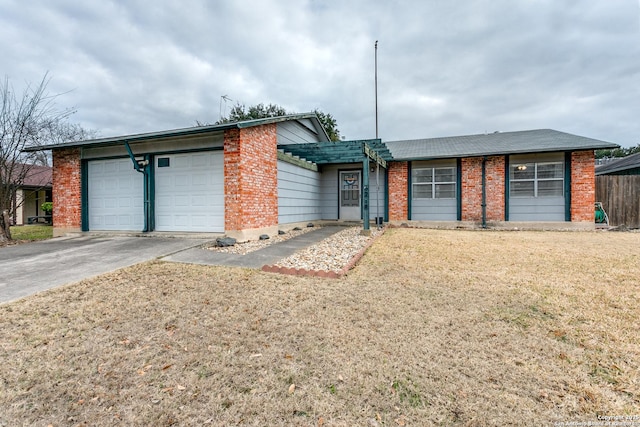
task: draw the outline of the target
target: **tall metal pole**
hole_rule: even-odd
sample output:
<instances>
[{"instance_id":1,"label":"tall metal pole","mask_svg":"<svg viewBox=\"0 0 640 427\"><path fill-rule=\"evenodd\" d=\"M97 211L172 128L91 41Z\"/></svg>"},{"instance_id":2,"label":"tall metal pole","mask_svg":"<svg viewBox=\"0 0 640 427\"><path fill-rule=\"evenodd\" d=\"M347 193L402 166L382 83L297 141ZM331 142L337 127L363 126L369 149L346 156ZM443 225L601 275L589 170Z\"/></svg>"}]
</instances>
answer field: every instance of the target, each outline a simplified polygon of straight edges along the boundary
<instances>
[{"instance_id":1,"label":"tall metal pole","mask_svg":"<svg viewBox=\"0 0 640 427\"><path fill-rule=\"evenodd\" d=\"M376 139L380 138L379 137L378 128L378 86L377 79L378 81L377 74L377 58L378 40L376 40L375 43L375 115Z\"/></svg>"},{"instance_id":2,"label":"tall metal pole","mask_svg":"<svg viewBox=\"0 0 640 427\"><path fill-rule=\"evenodd\" d=\"M377 59L378 39L375 42L375 115L376 139L380 138L379 137L378 120L378 93L377 70ZM376 224L379 228L380 225L378 219L380 215L379 212L379 201L380 197L379 192L380 188L379 183L379 168L380 166L378 162L376 165Z\"/></svg>"}]
</instances>

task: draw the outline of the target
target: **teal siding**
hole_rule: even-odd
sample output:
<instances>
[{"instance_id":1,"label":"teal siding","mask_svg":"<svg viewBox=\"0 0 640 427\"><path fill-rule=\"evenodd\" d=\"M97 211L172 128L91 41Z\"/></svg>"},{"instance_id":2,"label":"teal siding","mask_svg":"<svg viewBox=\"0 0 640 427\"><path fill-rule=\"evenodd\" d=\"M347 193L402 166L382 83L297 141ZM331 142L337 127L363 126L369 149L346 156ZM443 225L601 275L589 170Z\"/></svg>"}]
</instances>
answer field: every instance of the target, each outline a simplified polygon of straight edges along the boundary
<instances>
[{"instance_id":1,"label":"teal siding","mask_svg":"<svg viewBox=\"0 0 640 427\"><path fill-rule=\"evenodd\" d=\"M322 218L321 205L321 182L319 172L314 171L307 169L282 161L278 161L278 221L282 224L318 220Z\"/></svg>"}]
</instances>

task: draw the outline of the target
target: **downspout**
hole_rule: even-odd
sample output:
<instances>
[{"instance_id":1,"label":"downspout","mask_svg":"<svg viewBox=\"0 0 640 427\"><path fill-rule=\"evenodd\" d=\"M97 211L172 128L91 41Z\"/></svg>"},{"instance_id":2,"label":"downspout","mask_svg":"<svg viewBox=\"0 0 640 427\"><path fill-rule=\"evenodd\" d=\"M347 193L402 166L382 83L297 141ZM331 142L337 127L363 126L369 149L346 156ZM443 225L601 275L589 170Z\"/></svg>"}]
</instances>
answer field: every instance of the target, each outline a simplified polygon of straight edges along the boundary
<instances>
[{"instance_id":1,"label":"downspout","mask_svg":"<svg viewBox=\"0 0 640 427\"><path fill-rule=\"evenodd\" d=\"M145 160L146 164L145 169L145 176L146 180L145 191L145 198L147 206L145 210L147 218L147 223L148 231L152 231L155 230L155 182L154 161L154 157L151 155L145 155Z\"/></svg>"},{"instance_id":2,"label":"downspout","mask_svg":"<svg viewBox=\"0 0 640 427\"><path fill-rule=\"evenodd\" d=\"M145 156L145 160L137 161L128 142L124 140L124 144L127 151L136 171L143 174L143 185L144 207L144 227L142 232L147 232L151 231L149 220L150 218L150 205L149 166L150 163L147 156Z\"/></svg>"},{"instance_id":3,"label":"downspout","mask_svg":"<svg viewBox=\"0 0 640 427\"><path fill-rule=\"evenodd\" d=\"M456 162L456 209L457 221L462 221L462 159L457 157Z\"/></svg>"},{"instance_id":4,"label":"downspout","mask_svg":"<svg viewBox=\"0 0 640 427\"><path fill-rule=\"evenodd\" d=\"M505 211L504 220L509 221L510 214L509 210L510 198L510 156L506 154L505 159L505 169L504 180L505 186L504 194L505 192L504 199L504 213Z\"/></svg>"},{"instance_id":5,"label":"downspout","mask_svg":"<svg viewBox=\"0 0 640 427\"><path fill-rule=\"evenodd\" d=\"M482 163L482 201L481 205L482 209L482 228L485 229L487 228L486 217L486 164L487 156L483 156Z\"/></svg>"},{"instance_id":6,"label":"downspout","mask_svg":"<svg viewBox=\"0 0 640 427\"><path fill-rule=\"evenodd\" d=\"M88 210L89 206L88 177L88 160L82 160L81 165L81 230L84 232L89 231L89 214Z\"/></svg>"},{"instance_id":7,"label":"downspout","mask_svg":"<svg viewBox=\"0 0 640 427\"><path fill-rule=\"evenodd\" d=\"M388 179L389 181L388 172L388 166L384 171L384 221L387 222L389 221L389 192Z\"/></svg>"},{"instance_id":8,"label":"downspout","mask_svg":"<svg viewBox=\"0 0 640 427\"><path fill-rule=\"evenodd\" d=\"M564 167L563 176L564 174L564 183L565 205L565 222L571 222L571 205L572 201L571 186L571 174L572 166L571 157L571 152L565 152Z\"/></svg>"},{"instance_id":9,"label":"downspout","mask_svg":"<svg viewBox=\"0 0 640 427\"><path fill-rule=\"evenodd\" d=\"M410 221L412 220L412 166L412 162L408 160L407 165L407 220Z\"/></svg>"}]
</instances>

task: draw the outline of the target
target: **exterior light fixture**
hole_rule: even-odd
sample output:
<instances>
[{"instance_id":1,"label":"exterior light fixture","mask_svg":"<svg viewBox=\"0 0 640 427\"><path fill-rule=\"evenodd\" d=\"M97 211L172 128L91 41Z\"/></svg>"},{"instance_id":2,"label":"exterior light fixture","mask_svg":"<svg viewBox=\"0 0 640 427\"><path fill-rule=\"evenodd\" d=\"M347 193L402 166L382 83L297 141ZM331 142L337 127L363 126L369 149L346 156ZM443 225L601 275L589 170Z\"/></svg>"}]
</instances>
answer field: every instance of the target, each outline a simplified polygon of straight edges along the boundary
<instances>
[{"instance_id":1,"label":"exterior light fixture","mask_svg":"<svg viewBox=\"0 0 640 427\"><path fill-rule=\"evenodd\" d=\"M517 170L522 171L526 170L527 168L527 166L523 164L517 166Z\"/></svg>"}]
</instances>

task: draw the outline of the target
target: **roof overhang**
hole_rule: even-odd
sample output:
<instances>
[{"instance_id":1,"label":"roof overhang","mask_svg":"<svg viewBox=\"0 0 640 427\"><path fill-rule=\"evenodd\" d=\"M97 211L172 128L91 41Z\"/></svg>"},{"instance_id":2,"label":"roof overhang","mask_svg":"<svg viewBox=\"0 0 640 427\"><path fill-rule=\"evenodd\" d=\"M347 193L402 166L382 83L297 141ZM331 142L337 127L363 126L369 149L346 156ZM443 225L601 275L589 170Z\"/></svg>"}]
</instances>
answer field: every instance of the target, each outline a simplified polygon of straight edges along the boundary
<instances>
[{"instance_id":1,"label":"roof overhang","mask_svg":"<svg viewBox=\"0 0 640 427\"><path fill-rule=\"evenodd\" d=\"M57 149L80 147L95 147L119 145L125 143L134 143L154 140L196 136L221 132L230 129L242 129L270 124L308 119L312 121L316 131L323 140L330 141L326 131L320 122L315 113L304 113L275 117L212 125L200 126L162 131L94 139L28 147L22 151L29 152Z\"/></svg>"}]
</instances>

